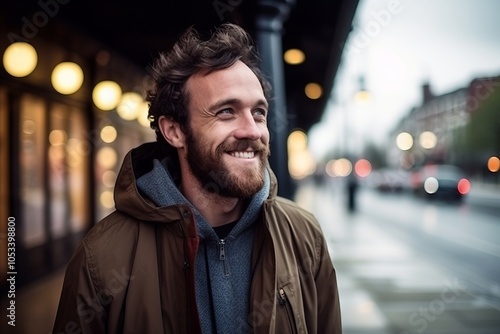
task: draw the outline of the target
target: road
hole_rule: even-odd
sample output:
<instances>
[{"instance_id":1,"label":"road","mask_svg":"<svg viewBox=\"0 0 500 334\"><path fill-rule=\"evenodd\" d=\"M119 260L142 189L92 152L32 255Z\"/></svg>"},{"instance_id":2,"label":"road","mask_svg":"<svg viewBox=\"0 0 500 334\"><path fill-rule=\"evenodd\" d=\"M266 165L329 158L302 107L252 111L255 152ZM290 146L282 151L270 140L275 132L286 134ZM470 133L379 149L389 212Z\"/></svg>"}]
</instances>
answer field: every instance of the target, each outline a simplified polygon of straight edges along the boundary
<instances>
[{"instance_id":1,"label":"road","mask_svg":"<svg viewBox=\"0 0 500 334\"><path fill-rule=\"evenodd\" d=\"M460 334L500 334L500 208L496 199L487 200L478 194L473 194L462 203L432 201L416 198L410 194L383 194L371 189L361 188L356 195L356 212L350 213L346 209L342 184L337 181L318 187L308 182L297 191L297 202L316 214L329 242L331 254L338 274L345 334L407 334L411 333Z\"/></svg>"}]
</instances>

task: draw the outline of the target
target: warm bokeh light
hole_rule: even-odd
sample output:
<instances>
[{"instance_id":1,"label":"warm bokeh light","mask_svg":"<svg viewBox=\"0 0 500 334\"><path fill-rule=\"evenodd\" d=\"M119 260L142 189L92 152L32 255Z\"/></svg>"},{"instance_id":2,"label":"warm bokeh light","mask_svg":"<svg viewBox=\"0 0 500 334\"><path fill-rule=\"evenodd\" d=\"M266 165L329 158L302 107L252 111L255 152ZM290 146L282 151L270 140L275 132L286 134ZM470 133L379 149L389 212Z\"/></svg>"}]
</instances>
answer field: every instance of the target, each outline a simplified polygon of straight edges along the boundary
<instances>
[{"instance_id":1,"label":"warm bokeh light","mask_svg":"<svg viewBox=\"0 0 500 334\"><path fill-rule=\"evenodd\" d=\"M308 83L305 87L305 93L307 97L314 100L315 99L319 99L322 95L322 86L316 83Z\"/></svg>"},{"instance_id":2,"label":"warm bokeh light","mask_svg":"<svg viewBox=\"0 0 500 334\"><path fill-rule=\"evenodd\" d=\"M326 168L326 172L329 176L333 177L336 176L345 177L352 173L352 164L349 160L345 158L340 158L342 159L335 160L331 160L327 163Z\"/></svg>"},{"instance_id":3,"label":"warm bokeh light","mask_svg":"<svg viewBox=\"0 0 500 334\"><path fill-rule=\"evenodd\" d=\"M419 143L422 148L427 149L434 149L437 143L437 136L431 131L425 131L420 134L419 139Z\"/></svg>"},{"instance_id":4,"label":"warm bokeh light","mask_svg":"<svg viewBox=\"0 0 500 334\"><path fill-rule=\"evenodd\" d=\"M109 147L105 146L107 147L103 147L97 152L96 159L97 163L102 167L106 169L110 169L114 167L115 167L118 157L116 151L111 147Z\"/></svg>"},{"instance_id":5,"label":"warm bokeh light","mask_svg":"<svg viewBox=\"0 0 500 334\"><path fill-rule=\"evenodd\" d=\"M103 185L109 188L113 188L114 187L117 175L116 174L114 171L108 170L103 173L101 178Z\"/></svg>"},{"instance_id":6,"label":"warm bokeh light","mask_svg":"<svg viewBox=\"0 0 500 334\"><path fill-rule=\"evenodd\" d=\"M101 140L106 143L111 143L115 141L117 137L117 131L115 127L111 125L107 125L101 129L100 136Z\"/></svg>"},{"instance_id":7,"label":"warm bokeh light","mask_svg":"<svg viewBox=\"0 0 500 334\"><path fill-rule=\"evenodd\" d=\"M333 177L335 176L333 169L333 164L335 160L330 160L326 163L325 167L325 171L328 176Z\"/></svg>"},{"instance_id":8,"label":"warm bokeh light","mask_svg":"<svg viewBox=\"0 0 500 334\"><path fill-rule=\"evenodd\" d=\"M310 175L314 172L316 168L316 164L314 159L308 150L299 151L295 152L289 157L288 166L289 171L292 178L299 180L304 178Z\"/></svg>"},{"instance_id":9,"label":"warm bokeh light","mask_svg":"<svg viewBox=\"0 0 500 334\"><path fill-rule=\"evenodd\" d=\"M32 120L28 119L23 122L22 130L24 134L30 135L35 133L36 129L36 123Z\"/></svg>"},{"instance_id":10,"label":"warm bokeh light","mask_svg":"<svg viewBox=\"0 0 500 334\"><path fill-rule=\"evenodd\" d=\"M498 172L500 169L500 158L495 156L493 156L488 159L488 161L487 166L489 171L492 172Z\"/></svg>"},{"instance_id":11,"label":"warm bokeh light","mask_svg":"<svg viewBox=\"0 0 500 334\"><path fill-rule=\"evenodd\" d=\"M369 91L365 90L359 90L355 95L355 102L357 106L365 107L370 105L372 102L372 95Z\"/></svg>"},{"instance_id":12,"label":"warm bokeh light","mask_svg":"<svg viewBox=\"0 0 500 334\"><path fill-rule=\"evenodd\" d=\"M52 130L49 135L49 142L51 145L52 146L60 146L65 144L67 136L66 132L63 130Z\"/></svg>"},{"instance_id":13,"label":"warm bokeh light","mask_svg":"<svg viewBox=\"0 0 500 334\"><path fill-rule=\"evenodd\" d=\"M354 169L356 173L359 177L365 177L369 175L371 173L372 169L371 163L367 160L365 159L361 159L357 161L354 166Z\"/></svg>"},{"instance_id":14,"label":"warm bokeh light","mask_svg":"<svg viewBox=\"0 0 500 334\"><path fill-rule=\"evenodd\" d=\"M105 190L107 191L103 191L100 195L100 202L102 206L109 209L114 207L114 201L113 192L109 190Z\"/></svg>"},{"instance_id":15,"label":"warm bokeh light","mask_svg":"<svg viewBox=\"0 0 500 334\"><path fill-rule=\"evenodd\" d=\"M284 54L284 59L287 64L293 65L297 65L303 63L305 60L305 55L303 51L299 49L288 49Z\"/></svg>"},{"instance_id":16,"label":"warm bokeh light","mask_svg":"<svg viewBox=\"0 0 500 334\"><path fill-rule=\"evenodd\" d=\"M36 51L34 47L28 43L22 42L16 42L7 47L4 53L3 58L3 64L6 71L11 75L15 77L24 77L32 73L36 67L38 60L38 56Z\"/></svg>"},{"instance_id":17,"label":"warm bokeh light","mask_svg":"<svg viewBox=\"0 0 500 334\"><path fill-rule=\"evenodd\" d=\"M107 111L111 110L115 108L119 102L122 95L122 90L118 83L113 81L107 80L98 83L94 88L92 94L92 98L94 103L98 108L102 110Z\"/></svg>"},{"instance_id":18,"label":"warm bokeh light","mask_svg":"<svg viewBox=\"0 0 500 334\"><path fill-rule=\"evenodd\" d=\"M307 144L307 136L302 130L296 130L291 132L287 139L288 155L288 168L291 176L295 179L302 179L310 175L315 171L316 167L316 163L314 159L308 149Z\"/></svg>"},{"instance_id":19,"label":"warm bokeh light","mask_svg":"<svg viewBox=\"0 0 500 334\"><path fill-rule=\"evenodd\" d=\"M399 149L405 151L410 150L413 145L413 137L407 132L403 132L399 134L398 135L396 139L396 144Z\"/></svg>"},{"instance_id":20,"label":"warm bokeh light","mask_svg":"<svg viewBox=\"0 0 500 334\"><path fill-rule=\"evenodd\" d=\"M138 93L134 92L125 92L122 96L120 101L116 108L118 115L123 119L129 121L137 119L141 111L141 107L143 106L143 100L142 96Z\"/></svg>"},{"instance_id":21,"label":"warm bokeh light","mask_svg":"<svg viewBox=\"0 0 500 334\"><path fill-rule=\"evenodd\" d=\"M138 106L139 112L137 118L138 123L145 127L150 127L150 121L148 117L149 109L149 107L148 102L144 101L143 100L139 107Z\"/></svg>"},{"instance_id":22,"label":"warm bokeh light","mask_svg":"<svg viewBox=\"0 0 500 334\"><path fill-rule=\"evenodd\" d=\"M51 82L53 86L56 91L62 94L72 94L79 90L83 83L84 78L84 74L82 68L77 64L73 62L62 62L55 67L52 72L51 78Z\"/></svg>"},{"instance_id":23,"label":"warm bokeh light","mask_svg":"<svg viewBox=\"0 0 500 334\"><path fill-rule=\"evenodd\" d=\"M303 150L307 149L307 136L303 131L299 130L294 130L296 131L291 132L287 140L288 152Z\"/></svg>"}]
</instances>

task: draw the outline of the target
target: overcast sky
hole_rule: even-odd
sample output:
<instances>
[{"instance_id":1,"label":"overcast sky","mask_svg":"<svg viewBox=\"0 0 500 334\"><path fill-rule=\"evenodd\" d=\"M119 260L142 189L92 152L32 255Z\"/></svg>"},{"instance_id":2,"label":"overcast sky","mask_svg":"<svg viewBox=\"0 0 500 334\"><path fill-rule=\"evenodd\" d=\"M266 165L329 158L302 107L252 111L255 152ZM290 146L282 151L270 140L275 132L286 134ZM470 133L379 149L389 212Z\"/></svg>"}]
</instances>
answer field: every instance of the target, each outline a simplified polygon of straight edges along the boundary
<instances>
[{"instance_id":1,"label":"overcast sky","mask_svg":"<svg viewBox=\"0 0 500 334\"><path fill-rule=\"evenodd\" d=\"M351 149L359 149L364 141L371 141L381 145L390 145L388 134L411 108L421 104L421 85L427 81L436 95L443 94L465 86L476 77L500 75L500 0L360 0L353 24L353 30L348 38L330 101L321 123L315 126L309 134L310 148L317 157L321 157L333 147L341 148L348 144ZM353 94L359 88L359 76L364 76L366 87L372 95L372 102L366 106L360 106L353 102Z\"/></svg>"}]
</instances>

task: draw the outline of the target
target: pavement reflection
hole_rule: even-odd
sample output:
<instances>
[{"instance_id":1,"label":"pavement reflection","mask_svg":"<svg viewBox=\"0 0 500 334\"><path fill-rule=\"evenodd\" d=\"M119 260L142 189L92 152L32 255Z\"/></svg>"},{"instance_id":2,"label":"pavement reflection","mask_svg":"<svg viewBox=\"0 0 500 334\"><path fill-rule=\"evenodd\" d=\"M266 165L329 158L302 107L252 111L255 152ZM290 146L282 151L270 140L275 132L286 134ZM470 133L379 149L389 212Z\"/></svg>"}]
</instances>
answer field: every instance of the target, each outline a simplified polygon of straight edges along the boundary
<instances>
[{"instance_id":1,"label":"pavement reflection","mask_svg":"<svg viewBox=\"0 0 500 334\"><path fill-rule=\"evenodd\" d=\"M320 185L305 181L298 188L295 199L297 203L315 214L323 228L338 275L343 322L344 334L408 334L412 333L459 334L473 334L500 333L500 291L486 291L476 287L449 270L433 261L427 255L384 229L384 225L376 221L379 217L362 209L371 198L360 191L356 212L350 212L345 203L345 195L340 184L328 184ZM426 210L423 229L434 229L436 222L436 212ZM490 290L500 290L500 285L489 284ZM405 217L404 211L400 216ZM403 220L400 225L405 226Z\"/></svg>"}]
</instances>

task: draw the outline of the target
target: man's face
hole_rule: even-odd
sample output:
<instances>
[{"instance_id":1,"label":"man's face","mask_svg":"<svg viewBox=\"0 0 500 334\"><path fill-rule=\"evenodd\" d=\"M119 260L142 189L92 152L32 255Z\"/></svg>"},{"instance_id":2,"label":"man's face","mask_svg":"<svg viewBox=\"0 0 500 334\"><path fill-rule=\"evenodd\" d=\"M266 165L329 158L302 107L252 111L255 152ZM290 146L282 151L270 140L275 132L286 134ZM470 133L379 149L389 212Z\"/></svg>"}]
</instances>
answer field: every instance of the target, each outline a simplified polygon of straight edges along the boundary
<instances>
[{"instance_id":1,"label":"man's face","mask_svg":"<svg viewBox=\"0 0 500 334\"><path fill-rule=\"evenodd\" d=\"M216 71L209 74L196 74L187 81L186 86L189 97L189 115L190 119L189 130L186 134L186 157L191 171L205 189L227 197L250 197L260 190L264 183L265 166L269 155L269 132L267 126L268 105L261 86L255 74L241 61L237 61L234 65L226 69Z\"/></svg>"}]
</instances>

